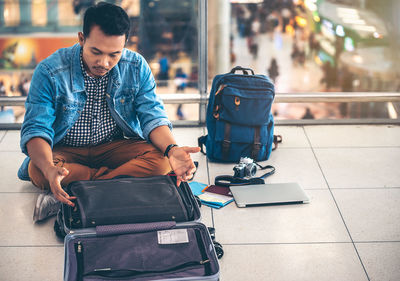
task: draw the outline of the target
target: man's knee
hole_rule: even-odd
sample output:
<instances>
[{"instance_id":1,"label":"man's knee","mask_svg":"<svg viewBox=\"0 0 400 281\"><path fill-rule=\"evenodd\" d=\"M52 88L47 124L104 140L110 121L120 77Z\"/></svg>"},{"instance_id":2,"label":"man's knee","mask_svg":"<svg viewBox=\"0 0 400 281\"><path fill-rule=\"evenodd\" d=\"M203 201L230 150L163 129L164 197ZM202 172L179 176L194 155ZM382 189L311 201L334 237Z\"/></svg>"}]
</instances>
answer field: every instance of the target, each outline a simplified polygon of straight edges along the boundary
<instances>
[{"instance_id":1,"label":"man's knee","mask_svg":"<svg viewBox=\"0 0 400 281\"><path fill-rule=\"evenodd\" d=\"M28 166L28 170L29 176L31 180L32 184L40 189L44 190L48 190L49 188L49 184L47 180L39 168L30 161Z\"/></svg>"},{"instance_id":2,"label":"man's knee","mask_svg":"<svg viewBox=\"0 0 400 281\"><path fill-rule=\"evenodd\" d=\"M68 174L61 182L61 186L67 186L70 182L80 180L90 180L97 171L97 169L93 169L83 165L74 163L67 163L64 157L60 154L54 153L53 156L53 165L59 167L63 167L68 170ZM40 169L30 161L28 168L29 176L33 184L37 187L43 190L47 190L50 189L50 185L48 181Z\"/></svg>"},{"instance_id":3,"label":"man's knee","mask_svg":"<svg viewBox=\"0 0 400 281\"><path fill-rule=\"evenodd\" d=\"M163 175L167 174L172 171L171 170L171 166L170 166L168 158L163 155L157 148L150 144L146 144L143 148L146 152L142 155L139 157L135 159L139 160L138 159L144 160L142 164L146 170L150 171L150 175ZM133 161L135 161L134 158Z\"/></svg>"},{"instance_id":4,"label":"man's knee","mask_svg":"<svg viewBox=\"0 0 400 281\"><path fill-rule=\"evenodd\" d=\"M41 170L34 164L30 160L28 167L28 172L32 183L37 187L43 190L47 190L51 188L48 181ZM61 154L55 153L53 151L53 162L54 166L63 167L65 164L65 159Z\"/></svg>"}]
</instances>

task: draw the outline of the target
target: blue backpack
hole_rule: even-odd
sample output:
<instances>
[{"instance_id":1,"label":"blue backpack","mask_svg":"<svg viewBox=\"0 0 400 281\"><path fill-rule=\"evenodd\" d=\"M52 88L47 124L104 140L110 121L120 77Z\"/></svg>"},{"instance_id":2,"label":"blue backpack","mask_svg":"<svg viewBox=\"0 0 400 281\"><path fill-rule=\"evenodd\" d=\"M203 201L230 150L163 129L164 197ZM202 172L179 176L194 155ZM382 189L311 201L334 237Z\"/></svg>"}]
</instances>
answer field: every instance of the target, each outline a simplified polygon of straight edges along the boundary
<instances>
[{"instance_id":1,"label":"blue backpack","mask_svg":"<svg viewBox=\"0 0 400 281\"><path fill-rule=\"evenodd\" d=\"M230 73L217 75L213 80L211 92L209 98L206 117L206 123L208 135L198 138L198 144L204 154L203 145L206 147L206 154L209 160L215 162L239 162L241 157L249 157L256 161L263 161L269 158L274 142L276 147L277 143L282 141L279 135L274 137L273 131L274 129L274 121L271 112L271 106L275 97L274 86L270 79L264 75L255 75L252 69L237 66L230 71ZM235 74L236 71L242 71L244 74Z\"/></svg>"}]
</instances>

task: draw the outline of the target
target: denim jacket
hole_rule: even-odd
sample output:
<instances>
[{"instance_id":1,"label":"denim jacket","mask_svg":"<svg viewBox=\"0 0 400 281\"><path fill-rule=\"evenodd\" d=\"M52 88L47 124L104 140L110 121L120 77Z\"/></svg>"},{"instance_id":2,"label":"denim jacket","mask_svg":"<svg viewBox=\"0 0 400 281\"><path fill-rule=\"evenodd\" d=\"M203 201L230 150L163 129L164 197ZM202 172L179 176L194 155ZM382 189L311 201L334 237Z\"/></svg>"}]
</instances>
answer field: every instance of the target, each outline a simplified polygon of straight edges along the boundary
<instances>
[{"instance_id":1,"label":"denim jacket","mask_svg":"<svg viewBox=\"0 0 400 281\"><path fill-rule=\"evenodd\" d=\"M25 105L26 110L25 117L21 130L21 138L20 145L22 152L28 155L26 145L29 140L35 137L40 137L46 140L51 147L60 142L77 120L84 107L86 100L86 95L83 75L80 64L80 56L81 46L77 44L72 47L61 49L39 63L33 75L29 92ZM110 72L110 76L106 92L106 99L112 116L127 138L135 138L139 137L148 140L150 132L158 126L167 125L172 129L172 125L168 119L162 102L155 92L155 80L147 63L143 57L137 53L124 49L120 61ZM23 180L29 180L28 169L29 157L26 157L18 172L18 177Z\"/></svg>"}]
</instances>

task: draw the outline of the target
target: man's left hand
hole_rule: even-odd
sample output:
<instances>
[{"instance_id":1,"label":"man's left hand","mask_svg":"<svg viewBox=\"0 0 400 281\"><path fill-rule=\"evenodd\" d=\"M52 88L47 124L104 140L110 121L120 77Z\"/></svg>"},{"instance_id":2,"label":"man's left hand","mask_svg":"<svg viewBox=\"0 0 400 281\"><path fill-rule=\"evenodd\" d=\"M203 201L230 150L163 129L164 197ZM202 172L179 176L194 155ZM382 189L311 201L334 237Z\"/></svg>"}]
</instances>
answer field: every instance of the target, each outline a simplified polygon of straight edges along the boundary
<instances>
[{"instance_id":1,"label":"man's left hand","mask_svg":"<svg viewBox=\"0 0 400 281\"><path fill-rule=\"evenodd\" d=\"M186 146L182 147L173 147L168 154L169 158L169 162L171 167L175 173L177 177L177 186L179 186L182 181L186 181L192 179L193 175L196 170L196 168L191 158L190 153L196 153L200 151L200 147L189 147Z\"/></svg>"}]
</instances>

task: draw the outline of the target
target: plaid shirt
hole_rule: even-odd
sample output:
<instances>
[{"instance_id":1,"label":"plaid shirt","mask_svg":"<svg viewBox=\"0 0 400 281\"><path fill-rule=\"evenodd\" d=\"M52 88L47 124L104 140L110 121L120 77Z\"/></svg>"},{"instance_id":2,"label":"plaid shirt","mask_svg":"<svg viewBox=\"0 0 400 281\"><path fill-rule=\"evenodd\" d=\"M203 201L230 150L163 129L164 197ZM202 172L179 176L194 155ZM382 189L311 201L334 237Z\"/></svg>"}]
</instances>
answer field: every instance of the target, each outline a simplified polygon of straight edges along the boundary
<instances>
[{"instance_id":1,"label":"plaid shirt","mask_svg":"<svg viewBox=\"0 0 400 281\"><path fill-rule=\"evenodd\" d=\"M83 111L76 122L68 132L61 142L62 144L75 147L86 146L92 146L107 142L122 137L122 132L112 117L105 98L106 89L109 78L109 73L99 78L95 78L88 75L83 65L82 54L81 55L81 66L84 77L84 80L87 98Z\"/></svg>"}]
</instances>

